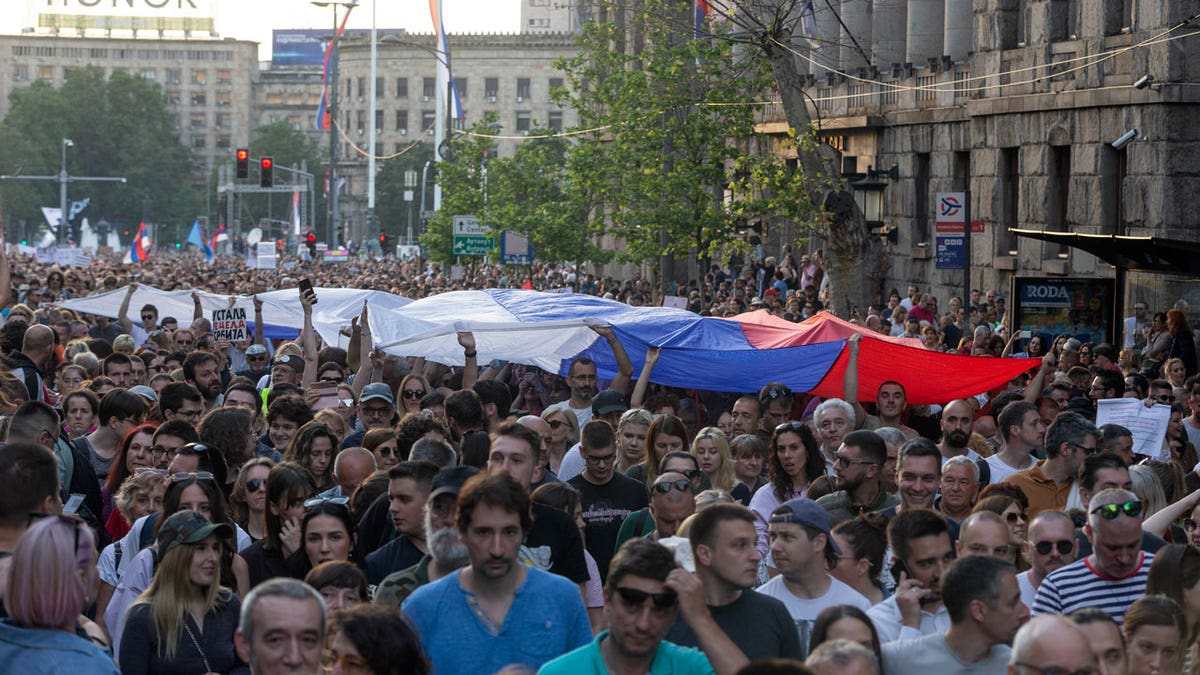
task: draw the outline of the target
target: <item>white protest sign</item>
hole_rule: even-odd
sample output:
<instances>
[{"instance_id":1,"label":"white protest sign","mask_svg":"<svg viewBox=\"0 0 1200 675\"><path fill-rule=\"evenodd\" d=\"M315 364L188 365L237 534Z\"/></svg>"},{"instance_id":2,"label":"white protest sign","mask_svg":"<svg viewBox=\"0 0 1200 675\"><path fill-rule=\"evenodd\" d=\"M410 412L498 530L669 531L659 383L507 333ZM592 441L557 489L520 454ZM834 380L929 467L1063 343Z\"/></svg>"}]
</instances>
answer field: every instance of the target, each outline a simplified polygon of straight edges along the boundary
<instances>
[{"instance_id":1,"label":"white protest sign","mask_svg":"<svg viewBox=\"0 0 1200 675\"><path fill-rule=\"evenodd\" d=\"M1164 448L1164 441L1171 414L1170 406L1159 404L1147 407L1142 400L1130 398L1102 399L1097 402L1097 410L1096 425L1117 424L1127 428L1132 432L1133 446L1132 451L1159 461L1171 462L1171 453L1169 448Z\"/></svg>"},{"instance_id":2,"label":"white protest sign","mask_svg":"<svg viewBox=\"0 0 1200 675\"><path fill-rule=\"evenodd\" d=\"M662 306L665 307L687 310L687 298L676 296L664 296L662 299Z\"/></svg>"},{"instance_id":3,"label":"white protest sign","mask_svg":"<svg viewBox=\"0 0 1200 675\"><path fill-rule=\"evenodd\" d=\"M246 340L248 336L245 307L235 307L228 309L217 309L212 311L212 330L217 341L227 341L231 343Z\"/></svg>"}]
</instances>

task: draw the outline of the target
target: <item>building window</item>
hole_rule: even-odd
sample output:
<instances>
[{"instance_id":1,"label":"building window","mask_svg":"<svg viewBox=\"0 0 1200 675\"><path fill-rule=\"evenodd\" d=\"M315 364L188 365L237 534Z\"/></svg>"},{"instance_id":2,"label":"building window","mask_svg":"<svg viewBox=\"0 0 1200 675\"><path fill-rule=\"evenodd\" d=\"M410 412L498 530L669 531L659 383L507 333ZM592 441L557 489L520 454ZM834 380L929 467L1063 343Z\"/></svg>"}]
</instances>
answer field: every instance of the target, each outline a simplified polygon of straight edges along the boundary
<instances>
[{"instance_id":1,"label":"building window","mask_svg":"<svg viewBox=\"0 0 1200 675\"><path fill-rule=\"evenodd\" d=\"M490 77L485 79L485 96L493 101L499 96L499 78Z\"/></svg>"},{"instance_id":2,"label":"building window","mask_svg":"<svg viewBox=\"0 0 1200 675\"><path fill-rule=\"evenodd\" d=\"M564 86L564 79L560 77L553 77L549 78L548 87L548 92L552 98L554 94L555 90L560 89Z\"/></svg>"},{"instance_id":3,"label":"building window","mask_svg":"<svg viewBox=\"0 0 1200 675\"><path fill-rule=\"evenodd\" d=\"M182 95L180 91L176 90L169 90L165 92L166 102L168 106L177 106L181 104L182 100Z\"/></svg>"},{"instance_id":4,"label":"building window","mask_svg":"<svg viewBox=\"0 0 1200 675\"><path fill-rule=\"evenodd\" d=\"M518 101L530 98L531 86L531 82L530 78L517 78L517 83L516 94Z\"/></svg>"},{"instance_id":5,"label":"building window","mask_svg":"<svg viewBox=\"0 0 1200 675\"><path fill-rule=\"evenodd\" d=\"M228 135L219 135L216 139L216 145L218 149L229 149L231 146L231 137Z\"/></svg>"},{"instance_id":6,"label":"building window","mask_svg":"<svg viewBox=\"0 0 1200 675\"><path fill-rule=\"evenodd\" d=\"M408 79L403 77L398 77L396 80L396 94L397 98L408 98Z\"/></svg>"},{"instance_id":7,"label":"building window","mask_svg":"<svg viewBox=\"0 0 1200 675\"><path fill-rule=\"evenodd\" d=\"M54 66L44 65L39 65L37 71L37 76L39 80L50 82L54 80Z\"/></svg>"},{"instance_id":8,"label":"building window","mask_svg":"<svg viewBox=\"0 0 1200 675\"><path fill-rule=\"evenodd\" d=\"M1050 165L1047 186L1046 205L1047 211L1046 215L1047 229L1055 231L1069 231L1069 206L1071 175L1071 146L1050 146ZM1047 254L1065 253L1068 249L1067 245L1048 246Z\"/></svg>"},{"instance_id":9,"label":"building window","mask_svg":"<svg viewBox=\"0 0 1200 675\"><path fill-rule=\"evenodd\" d=\"M929 242L929 215L930 209L929 202L931 155L927 153L917 153L915 158L914 175L914 219L911 237L914 243Z\"/></svg>"},{"instance_id":10,"label":"building window","mask_svg":"<svg viewBox=\"0 0 1200 675\"><path fill-rule=\"evenodd\" d=\"M228 69L222 69L217 71L217 83L223 85L229 85L232 81L232 71Z\"/></svg>"},{"instance_id":11,"label":"building window","mask_svg":"<svg viewBox=\"0 0 1200 675\"><path fill-rule=\"evenodd\" d=\"M173 130L177 132L181 129L180 121L180 117L178 113L169 113L169 122Z\"/></svg>"},{"instance_id":12,"label":"building window","mask_svg":"<svg viewBox=\"0 0 1200 675\"><path fill-rule=\"evenodd\" d=\"M529 111L518 111L516 114L516 130L520 133L526 133L531 130L531 115Z\"/></svg>"},{"instance_id":13,"label":"building window","mask_svg":"<svg viewBox=\"0 0 1200 675\"><path fill-rule=\"evenodd\" d=\"M203 113L191 113L189 116L189 127L192 129L203 129L206 125L206 115Z\"/></svg>"},{"instance_id":14,"label":"building window","mask_svg":"<svg viewBox=\"0 0 1200 675\"><path fill-rule=\"evenodd\" d=\"M359 108L355 113L358 133L361 134L365 132L366 128L366 123L365 110Z\"/></svg>"},{"instance_id":15,"label":"building window","mask_svg":"<svg viewBox=\"0 0 1200 675\"><path fill-rule=\"evenodd\" d=\"M191 95L191 104L195 106L201 106L206 105L206 96L205 92L193 92Z\"/></svg>"},{"instance_id":16,"label":"building window","mask_svg":"<svg viewBox=\"0 0 1200 675\"><path fill-rule=\"evenodd\" d=\"M1001 181L1000 190L1000 211L998 221L1000 226L996 234L997 255L1008 255L1008 251L1017 250L1016 238L1009 230L1019 227L1018 216L1020 185L1019 147L1001 148L999 172Z\"/></svg>"},{"instance_id":17,"label":"building window","mask_svg":"<svg viewBox=\"0 0 1200 675\"><path fill-rule=\"evenodd\" d=\"M563 113L560 111L550 111L548 115L548 120L547 127L556 132L561 132L564 130L563 119Z\"/></svg>"},{"instance_id":18,"label":"building window","mask_svg":"<svg viewBox=\"0 0 1200 675\"><path fill-rule=\"evenodd\" d=\"M398 132L406 133L409 125L408 122L408 110L397 110L395 114L395 130Z\"/></svg>"},{"instance_id":19,"label":"building window","mask_svg":"<svg viewBox=\"0 0 1200 675\"><path fill-rule=\"evenodd\" d=\"M196 85L203 86L207 84L207 71L203 70L192 70L190 74L191 78L191 84Z\"/></svg>"},{"instance_id":20,"label":"building window","mask_svg":"<svg viewBox=\"0 0 1200 675\"><path fill-rule=\"evenodd\" d=\"M13 74L13 80L18 82L23 81L27 81L29 78L29 74L28 65L24 64L14 65Z\"/></svg>"},{"instance_id":21,"label":"building window","mask_svg":"<svg viewBox=\"0 0 1200 675\"><path fill-rule=\"evenodd\" d=\"M1123 202L1123 186L1127 171L1127 154L1125 148L1117 150L1106 143L1102 148L1103 152L1101 159L1102 191L1101 200L1101 234L1126 235Z\"/></svg>"},{"instance_id":22,"label":"building window","mask_svg":"<svg viewBox=\"0 0 1200 675\"><path fill-rule=\"evenodd\" d=\"M197 135L192 137L192 149L204 150L207 146L207 138L203 135Z\"/></svg>"},{"instance_id":23,"label":"building window","mask_svg":"<svg viewBox=\"0 0 1200 675\"><path fill-rule=\"evenodd\" d=\"M384 84L385 80L381 77L377 77L375 81L375 94L377 98L381 98L385 96L385 86Z\"/></svg>"},{"instance_id":24,"label":"building window","mask_svg":"<svg viewBox=\"0 0 1200 675\"><path fill-rule=\"evenodd\" d=\"M177 85L182 84L182 69L178 68L167 68L165 71L165 83L169 85Z\"/></svg>"},{"instance_id":25,"label":"building window","mask_svg":"<svg viewBox=\"0 0 1200 675\"><path fill-rule=\"evenodd\" d=\"M376 109L375 114L375 127L377 133L384 129L384 111Z\"/></svg>"},{"instance_id":26,"label":"building window","mask_svg":"<svg viewBox=\"0 0 1200 675\"><path fill-rule=\"evenodd\" d=\"M227 129L232 127L232 117L231 113L225 112L218 112L216 115L215 128L220 129Z\"/></svg>"},{"instance_id":27,"label":"building window","mask_svg":"<svg viewBox=\"0 0 1200 675\"><path fill-rule=\"evenodd\" d=\"M140 69L137 74L139 78L149 81L154 81L156 78L156 71L153 69Z\"/></svg>"},{"instance_id":28,"label":"building window","mask_svg":"<svg viewBox=\"0 0 1200 675\"><path fill-rule=\"evenodd\" d=\"M919 88L917 92L917 101L934 101L936 94L934 87L937 79L935 75L930 75L926 76L917 76L917 85Z\"/></svg>"},{"instance_id":29,"label":"building window","mask_svg":"<svg viewBox=\"0 0 1200 675\"><path fill-rule=\"evenodd\" d=\"M454 80L457 92L460 99L468 99L468 78L464 77L456 77Z\"/></svg>"},{"instance_id":30,"label":"building window","mask_svg":"<svg viewBox=\"0 0 1200 675\"><path fill-rule=\"evenodd\" d=\"M432 110L422 110L422 130L425 131L432 129L436 123L435 112Z\"/></svg>"},{"instance_id":31,"label":"building window","mask_svg":"<svg viewBox=\"0 0 1200 675\"><path fill-rule=\"evenodd\" d=\"M218 106L227 106L231 105L232 99L232 94L228 91L219 91L215 93L215 101Z\"/></svg>"},{"instance_id":32,"label":"building window","mask_svg":"<svg viewBox=\"0 0 1200 675\"><path fill-rule=\"evenodd\" d=\"M424 77L422 80L422 96L425 101L433 100L436 95L436 79L431 77Z\"/></svg>"}]
</instances>

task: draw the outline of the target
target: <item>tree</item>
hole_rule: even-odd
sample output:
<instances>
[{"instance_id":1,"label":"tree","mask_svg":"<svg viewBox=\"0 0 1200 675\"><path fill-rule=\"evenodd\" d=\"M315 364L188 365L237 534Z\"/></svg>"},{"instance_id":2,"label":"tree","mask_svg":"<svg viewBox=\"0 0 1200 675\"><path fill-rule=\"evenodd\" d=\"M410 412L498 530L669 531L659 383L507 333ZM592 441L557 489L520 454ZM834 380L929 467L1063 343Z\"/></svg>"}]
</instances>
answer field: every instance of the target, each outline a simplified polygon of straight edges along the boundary
<instances>
[{"instance_id":1,"label":"tree","mask_svg":"<svg viewBox=\"0 0 1200 675\"><path fill-rule=\"evenodd\" d=\"M11 95L11 108L0 125L0 173L19 175L56 175L60 169L63 138L75 142L67 154L68 170L75 176L125 176L128 183L71 183L69 199L92 198L85 214L93 224L101 219L132 224L145 217L157 223L189 223L196 213L200 195L194 188L195 167L190 150L178 141L159 85L117 70L106 80L102 69L90 67L71 70L60 89L40 81ZM50 181L8 181L4 187L5 207L11 217L44 223L39 207L59 204L58 184Z\"/></svg>"},{"instance_id":2,"label":"tree","mask_svg":"<svg viewBox=\"0 0 1200 675\"><path fill-rule=\"evenodd\" d=\"M746 141L754 136L754 114L765 82L760 62L736 59L729 41L692 39L691 31L680 29L691 5L674 0L642 0L617 10L620 21L588 21L581 30L579 55L556 64L568 74L572 93L563 100L580 112L580 127L600 130L584 136L570 153L584 161L571 162L571 178L593 191L605 205L592 216L608 221L611 232L624 242L623 260L641 262L663 254L697 256L703 269L708 258L735 238L739 218L725 204L725 194Z\"/></svg>"},{"instance_id":3,"label":"tree","mask_svg":"<svg viewBox=\"0 0 1200 675\"><path fill-rule=\"evenodd\" d=\"M429 221L426 233L421 236L421 242L426 248L430 258L437 261L449 262L455 259L452 247L453 229L453 217L457 215L472 215L480 218L485 227L490 227L484 215L487 185L486 180L487 170L486 166L496 155L494 140L488 137L495 135L494 126L497 118L495 113L488 113L484 118L475 122L466 133L461 133L448 140L449 151L437 165L438 181L442 191L441 207Z\"/></svg>"},{"instance_id":4,"label":"tree","mask_svg":"<svg viewBox=\"0 0 1200 675\"><path fill-rule=\"evenodd\" d=\"M376 177L376 212L383 234L400 234L399 242L407 233L408 218L412 217L414 236L419 233L419 209L421 205L421 178L425 164L433 158L432 143L419 142L409 147L403 154L382 161ZM413 190L413 202L404 201L405 191L411 189L406 187L404 175L409 171L416 171L417 185ZM428 178L432 179L432 164ZM427 208L432 205L427 202Z\"/></svg>"}]
</instances>

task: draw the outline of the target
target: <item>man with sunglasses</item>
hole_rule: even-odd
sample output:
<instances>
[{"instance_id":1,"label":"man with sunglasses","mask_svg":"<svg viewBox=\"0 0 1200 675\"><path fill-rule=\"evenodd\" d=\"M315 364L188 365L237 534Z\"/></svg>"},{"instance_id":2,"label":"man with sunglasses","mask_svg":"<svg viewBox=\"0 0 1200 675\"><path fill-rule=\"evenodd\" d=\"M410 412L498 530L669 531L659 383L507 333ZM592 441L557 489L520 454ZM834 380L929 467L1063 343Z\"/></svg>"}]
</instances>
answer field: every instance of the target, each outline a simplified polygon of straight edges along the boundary
<instances>
[{"instance_id":1,"label":"man with sunglasses","mask_svg":"<svg viewBox=\"0 0 1200 675\"><path fill-rule=\"evenodd\" d=\"M551 659L587 643L592 633L579 589L570 581L520 563L520 549L532 526L531 503L526 488L506 472L493 472L468 478L459 493L456 521L470 561L468 566L414 591L402 605L404 613L412 620L435 673L491 673L515 665L536 670Z\"/></svg>"},{"instance_id":2,"label":"man with sunglasses","mask_svg":"<svg viewBox=\"0 0 1200 675\"><path fill-rule=\"evenodd\" d=\"M361 446L366 432L378 428L390 428L396 420L396 409L394 393L390 386L383 382L375 382L365 386L362 390L359 401L359 417L364 427L363 431L348 435L341 444L342 449Z\"/></svg>"},{"instance_id":3,"label":"man with sunglasses","mask_svg":"<svg viewBox=\"0 0 1200 675\"><path fill-rule=\"evenodd\" d=\"M606 578L609 562L612 558L621 524L628 515L649 505L644 484L614 469L617 456L615 432L605 421L590 421L582 428L580 452L586 462L583 471L566 482L581 493L581 515L585 524L585 546L596 561L602 580Z\"/></svg>"},{"instance_id":4,"label":"man with sunglasses","mask_svg":"<svg viewBox=\"0 0 1200 675\"><path fill-rule=\"evenodd\" d=\"M695 512L695 501L693 484L690 478L682 472L674 471L666 471L657 478L651 487L650 513L655 523L655 529L648 536L651 540L658 541L675 536L682 522Z\"/></svg>"},{"instance_id":5,"label":"man with sunglasses","mask_svg":"<svg viewBox=\"0 0 1200 675\"><path fill-rule=\"evenodd\" d=\"M1093 496L1088 507L1088 522L1084 529L1095 551L1090 555L1049 574L1038 588L1033 607L1034 614L1065 614L1087 606L1099 607L1121 624L1128 608L1137 599L1145 594L1147 576L1154 554L1142 550L1143 506L1134 493L1121 489L1108 489Z\"/></svg>"},{"instance_id":6,"label":"man with sunglasses","mask_svg":"<svg viewBox=\"0 0 1200 675\"><path fill-rule=\"evenodd\" d=\"M1064 511L1045 511L1037 516L1028 524L1026 540L1023 545L1023 555L1032 567L1017 576L1023 602L1031 608L1039 586L1049 574L1077 560L1079 548L1075 535L1074 523Z\"/></svg>"},{"instance_id":7,"label":"man with sunglasses","mask_svg":"<svg viewBox=\"0 0 1200 675\"><path fill-rule=\"evenodd\" d=\"M140 311L141 325L135 324L128 315L129 307L132 297L139 287L139 283L135 281L129 284L118 313L118 322L124 332L133 337L135 348L140 347L147 342L149 332L157 328L159 313L157 308L151 304L144 305Z\"/></svg>"},{"instance_id":8,"label":"man with sunglasses","mask_svg":"<svg viewBox=\"0 0 1200 675\"><path fill-rule=\"evenodd\" d=\"M836 605L851 605L865 612L871 607L870 601L852 588L828 573L828 569L836 566L841 551L831 535L831 523L828 513L814 501L806 498L797 498L786 502L771 513L768 525L772 561L779 574L758 588L758 592L781 601L791 617L797 630L802 658L806 658L813 625L817 617L825 608Z\"/></svg>"},{"instance_id":9,"label":"man with sunglasses","mask_svg":"<svg viewBox=\"0 0 1200 675\"><path fill-rule=\"evenodd\" d=\"M748 663L747 658L722 630L709 612L702 587L697 578L676 565L673 552L661 545L643 538L627 541L613 558L611 573L605 586L605 615L609 628L595 637L591 642L548 663L539 671L540 675L573 675L577 673L630 672L657 674L675 673L732 675ZM695 632L700 650L680 647L663 639L679 616Z\"/></svg>"},{"instance_id":10,"label":"man with sunglasses","mask_svg":"<svg viewBox=\"0 0 1200 675\"><path fill-rule=\"evenodd\" d=\"M899 505L899 497L885 492L882 482L882 470L887 457L887 448L882 438L873 431L860 430L847 434L834 456L834 470L838 490L822 497L816 502L829 513L831 521L835 524L851 519L862 513L879 511Z\"/></svg>"},{"instance_id":11,"label":"man with sunglasses","mask_svg":"<svg viewBox=\"0 0 1200 675\"><path fill-rule=\"evenodd\" d=\"M267 348L261 344L251 344L245 351L244 357L246 368L235 372L237 376L247 377L256 382L270 373L270 358Z\"/></svg>"},{"instance_id":12,"label":"man with sunglasses","mask_svg":"<svg viewBox=\"0 0 1200 675\"><path fill-rule=\"evenodd\" d=\"M1010 475L1006 480L1022 489L1029 500L1028 514L1031 518L1044 511L1066 508L1077 496L1072 494L1079 469L1087 456L1096 453L1101 435L1093 424L1077 413L1067 411L1059 414L1047 430L1045 448L1046 459L1038 461L1030 469Z\"/></svg>"}]
</instances>

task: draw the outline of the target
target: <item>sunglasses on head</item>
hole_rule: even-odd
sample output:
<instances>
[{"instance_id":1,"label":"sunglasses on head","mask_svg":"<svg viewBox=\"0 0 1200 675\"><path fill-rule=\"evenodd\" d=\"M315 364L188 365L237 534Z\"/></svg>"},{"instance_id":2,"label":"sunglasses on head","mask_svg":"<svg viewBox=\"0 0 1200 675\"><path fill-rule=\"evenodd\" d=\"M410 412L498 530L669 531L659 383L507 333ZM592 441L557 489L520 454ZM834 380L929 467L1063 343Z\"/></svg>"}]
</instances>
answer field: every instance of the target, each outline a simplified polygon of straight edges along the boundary
<instances>
[{"instance_id":1,"label":"sunglasses on head","mask_svg":"<svg viewBox=\"0 0 1200 675\"><path fill-rule=\"evenodd\" d=\"M134 469L134 475L141 475L150 473L159 475L166 478L169 474L167 470L149 467L140 467Z\"/></svg>"},{"instance_id":2,"label":"sunglasses on head","mask_svg":"<svg viewBox=\"0 0 1200 675\"><path fill-rule=\"evenodd\" d=\"M1123 512L1128 516L1134 518L1139 517L1142 512L1142 504L1137 500L1125 502L1120 504L1107 504L1095 507L1089 512L1092 514L1099 514L1102 518L1111 520L1115 519Z\"/></svg>"},{"instance_id":3,"label":"sunglasses on head","mask_svg":"<svg viewBox=\"0 0 1200 675\"><path fill-rule=\"evenodd\" d=\"M406 399L413 399L418 400L424 397L427 393L423 390L402 390L402 397Z\"/></svg>"},{"instance_id":4,"label":"sunglasses on head","mask_svg":"<svg viewBox=\"0 0 1200 675\"><path fill-rule=\"evenodd\" d=\"M796 431L803 427L805 423L802 421L790 421L779 424L775 428L775 432L779 433L787 431Z\"/></svg>"},{"instance_id":5,"label":"sunglasses on head","mask_svg":"<svg viewBox=\"0 0 1200 675\"><path fill-rule=\"evenodd\" d=\"M314 497L306 500L302 503L306 509L318 506L325 503L328 503L339 506L344 506L348 504L350 500L350 497L340 496L334 497Z\"/></svg>"},{"instance_id":6,"label":"sunglasses on head","mask_svg":"<svg viewBox=\"0 0 1200 675\"><path fill-rule=\"evenodd\" d=\"M660 611L666 611L675 607L677 603L677 596L672 590L654 594L631 588L618 586L615 590L625 605L631 609L639 609L643 607L647 599L652 600L654 609Z\"/></svg>"},{"instance_id":7,"label":"sunglasses on head","mask_svg":"<svg viewBox=\"0 0 1200 675\"><path fill-rule=\"evenodd\" d=\"M1059 540L1057 541L1043 541L1035 543L1035 550L1040 555L1049 555L1053 549L1057 548L1059 555L1066 555L1070 554L1075 544L1074 540Z\"/></svg>"},{"instance_id":8,"label":"sunglasses on head","mask_svg":"<svg viewBox=\"0 0 1200 675\"><path fill-rule=\"evenodd\" d=\"M681 492L691 491L692 487L690 479L678 479L671 481L664 481L656 483L652 485L652 490L662 494L667 494L673 490L677 490Z\"/></svg>"},{"instance_id":9,"label":"sunglasses on head","mask_svg":"<svg viewBox=\"0 0 1200 675\"><path fill-rule=\"evenodd\" d=\"M255 478L247 481L245 488L247 493L251 494L256 493L265 488L266 480Z\"/></svg>"},{"instance_id":10,"label":"sunglasses on head","mask_svg":"<svg viewBox=\"0 0 1200 675\"><path fill-rule=\"evenodd\" d=\"M198 472L179 472L170 475L170 482L175 483L194 479L195 480L215 480L215 477L213 473L205 471Z\"/></svg>"}]
</instances>

